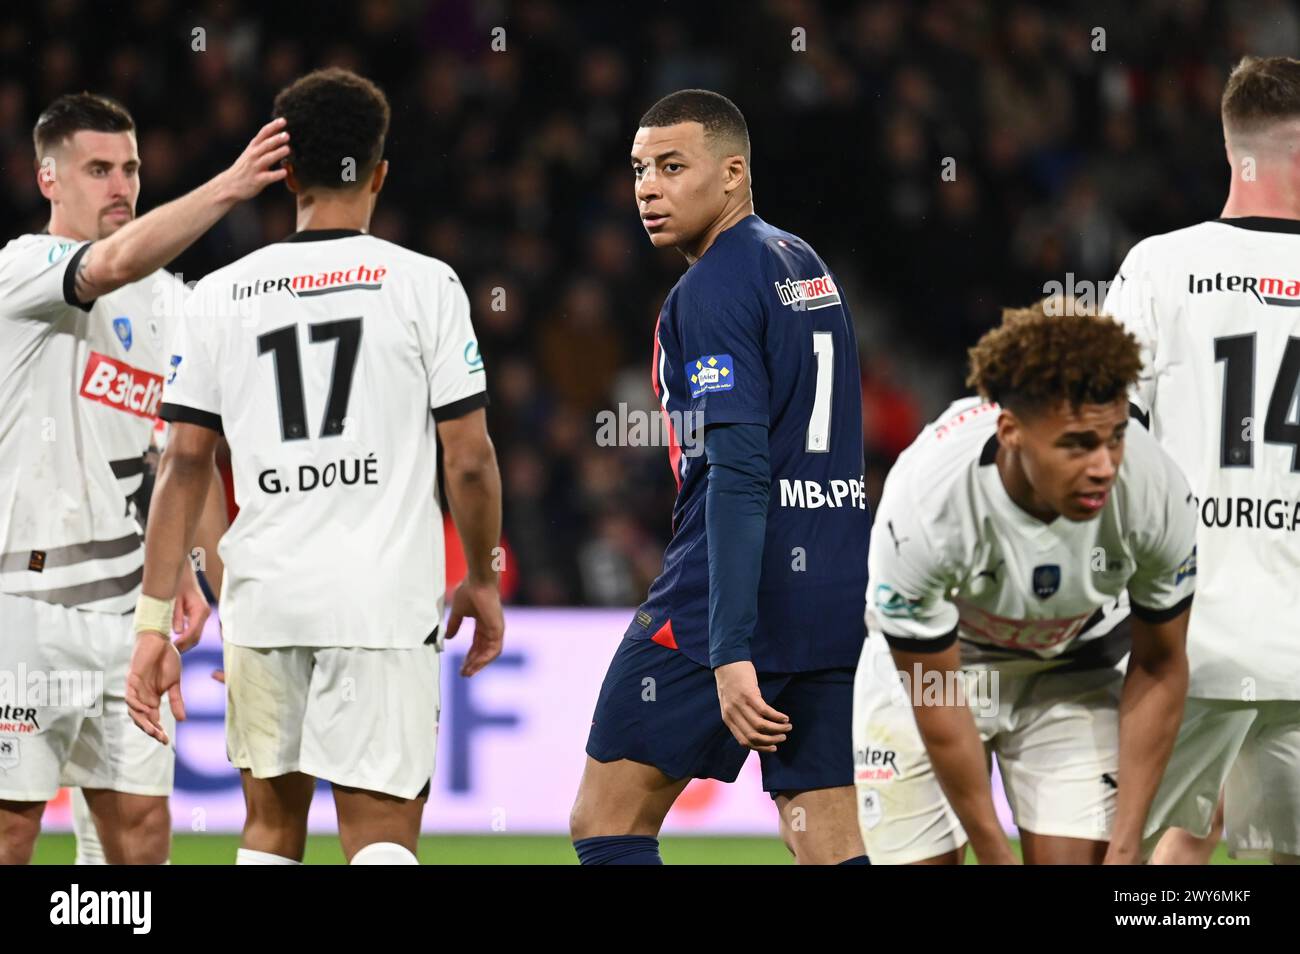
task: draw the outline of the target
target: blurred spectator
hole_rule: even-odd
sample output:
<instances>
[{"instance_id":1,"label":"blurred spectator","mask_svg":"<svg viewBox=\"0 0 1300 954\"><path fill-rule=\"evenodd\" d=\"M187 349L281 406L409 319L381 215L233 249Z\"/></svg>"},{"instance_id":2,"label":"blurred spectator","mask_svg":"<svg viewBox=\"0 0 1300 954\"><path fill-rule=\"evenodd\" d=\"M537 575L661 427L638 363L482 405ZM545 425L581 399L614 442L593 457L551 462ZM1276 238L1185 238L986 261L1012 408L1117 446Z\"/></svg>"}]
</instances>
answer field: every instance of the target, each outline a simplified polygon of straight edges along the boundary
<instances>
[{"instance_id":1,"label":"blurred spectator","mask_svg":"<svg viewBox=\"0 0 1300 954\"><path fill-rule=\"evenodd\" d=\"M602 410L659 413L649 377L651 337L663 298L687 266L679 253L651 249L636 218L627 151L639 117L660 95L688 85L715 88L736 100L751 125L756 206L763 217L812 241L847 290L860 331L868 486L874 500L889 464L929 417L962 392L964 351L1005 306L1040 297L1045 283L1108 279L1132 240L1217 215L1227 186L1217 101L1228 69L1244 53L1294 53L1300 43L1300 12L1293 0L1071 0L993 4L969 0L767 0L642 6L547 0L376 0L314 5L309 19L292 6L241 0L116 4L52 0L10 6L0 27L0 210L11 234L44 228L48 213L34 182L30 132L40 109L58 94L89 88L121 97L139 122L143 211L194 186L232 160L267 116L276 91L304 71L330 63L351 66L383 84L393 104L388 178L372 231L452 264L470 296L493 403L488 413L505 480L505 524L519 573L516 600L532 604L637 603L658 569L675 491L663 445L596 447L596 414ZM274 187L228 217L172 265L192 280L294 230L294 201Z\"/></svg>"}]
</instances>

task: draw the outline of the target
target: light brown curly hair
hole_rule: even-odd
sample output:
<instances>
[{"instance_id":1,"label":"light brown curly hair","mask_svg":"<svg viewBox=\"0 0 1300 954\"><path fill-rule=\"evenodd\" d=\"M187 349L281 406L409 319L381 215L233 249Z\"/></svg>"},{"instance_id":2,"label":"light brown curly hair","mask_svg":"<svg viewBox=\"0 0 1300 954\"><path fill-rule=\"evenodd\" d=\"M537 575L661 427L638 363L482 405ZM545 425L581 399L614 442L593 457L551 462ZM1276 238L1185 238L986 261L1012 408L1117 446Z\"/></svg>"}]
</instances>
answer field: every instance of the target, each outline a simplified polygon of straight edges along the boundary
<instances>
[{"instance_id":1,"label":"light brown curly hair","mask_svg":"<svg viewBox=\"0 0 1300 954\"><path fill-rule=\"evenodd\" d=\"M1093 309L1048 298L1027 307L1003 309L1002 324L986 333L969 352L970 370L967 381L981 396L1019 414L1050 410L1066 402L1076 413L1082 404L1108 404L1122 398L1137 381L1142 365L1138 340L1110 316L1098 316Z\"/></svg>"}]
</instances>

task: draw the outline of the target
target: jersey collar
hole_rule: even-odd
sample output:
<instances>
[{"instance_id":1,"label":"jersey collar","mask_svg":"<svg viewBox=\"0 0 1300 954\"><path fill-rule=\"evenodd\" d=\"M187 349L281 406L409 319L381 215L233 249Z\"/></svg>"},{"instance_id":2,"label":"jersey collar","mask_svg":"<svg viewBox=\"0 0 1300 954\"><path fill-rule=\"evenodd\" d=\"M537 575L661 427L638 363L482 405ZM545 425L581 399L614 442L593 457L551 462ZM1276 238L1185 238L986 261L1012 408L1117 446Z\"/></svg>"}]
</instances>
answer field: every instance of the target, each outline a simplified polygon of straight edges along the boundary
<instances>
[{"instance_id":1,"label":"jersey collar","mask_svg":"<svg viewBox=\"0 0 1300 954\"><path fill-rule=\"evenodd\" d=\"M1219 223L1252 230L1296 234L1300 234L1300 220L1275 217L1257 216L1228 217L1221 217L1214 220Z\"/></svg>"},{"instance_id":2,"label":"jersey collar","mask_svg":"<svg viewBox=\"0 0 1300 954\"><path fill-rule=\"evenodd\" d=\"M280 241L284 242L301 242L331 240L368 234L357 229L335 228L333 229L312 229L295 232Z\"/></svg>"}]
</instances>

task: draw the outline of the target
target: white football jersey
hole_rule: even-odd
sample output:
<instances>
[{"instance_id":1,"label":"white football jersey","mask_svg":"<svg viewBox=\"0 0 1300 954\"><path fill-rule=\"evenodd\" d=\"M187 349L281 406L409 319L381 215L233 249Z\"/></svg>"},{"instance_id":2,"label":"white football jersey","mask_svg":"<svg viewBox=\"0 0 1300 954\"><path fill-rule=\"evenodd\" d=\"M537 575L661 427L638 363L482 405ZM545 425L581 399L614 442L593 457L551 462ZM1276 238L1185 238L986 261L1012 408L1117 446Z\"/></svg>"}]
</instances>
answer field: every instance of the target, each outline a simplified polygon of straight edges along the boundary
<instances>
[{"instance_id":1,"label":"white football jersey","mask_svg":"<svg viewBox=\"0 0 1300 954\"><path fill-rule=\"evenodd\" d=\"M143 480L143 461L161 401L169 340L187 293L184 284L164 271L113 291L87 306L74 303L73 281L76 265L89 244L46 234L28 234L12 240L0 252L0 591L85 610L121 613L133 611L144 569L141 527L130 499Z\"/></svg>"},{"instance_id":2,"label":"white football jersey","mask_svg":"<svg viewBox=\"0 0 1300 954\"><path fill-rule=\"evenodd\" d=\"M453 270L444 263L363 233L341 229L300 232L209 275L196 286L176 341L161 414L164 420L204 425L224 433L230 445L238 515L218 547L226 570L221 605L225 640L249 647L322 646L411 649L432 637L441 621L445 580L442 523L436 495L436 421L450 420L487 405L484 373L465 292Z\"/></svg>"},{"instance_id":3,"label":"white football jersey","mask_svg":"<svg viewBox=\"0 0 1300 954\"><path fill-rule=\"evenodd\" d=\"M1126 628L1115 629L1127 614L1126 592L1135 614L1154 620L1174 618L1190 603L1195 583L1195 519L1190 490L1175 464L1140 426L1130 427L1119 475L1099 515L1079 523L1060 517L1047 524L1024 511L1009 497L996 466L998 405L970 398L956 402L905 450L888 475L874 522L870 547L867 624L897 647L920 649L961 637L964 664L1041 667L1046 660L1059 667L1090 668L1114 665L1127 649Z\"/></svg>"},{"instance_id":4,"label":"white football jersey","mask_svg":"<svg viewBox=\"0 0 1300 954\"><path fill-rule=\"evenodd\" d=\"M1190 696L1239 700L1300 698L1300 335L1300 220L1241 218L1206 222L1139 242L1126 258L1103 306L1133 332L1143 347L1144 375L1131 399L1149 419L1152 433L1184 471L1197 498L1200 582L1189 631Z\"/></svg>"}]
</instances>

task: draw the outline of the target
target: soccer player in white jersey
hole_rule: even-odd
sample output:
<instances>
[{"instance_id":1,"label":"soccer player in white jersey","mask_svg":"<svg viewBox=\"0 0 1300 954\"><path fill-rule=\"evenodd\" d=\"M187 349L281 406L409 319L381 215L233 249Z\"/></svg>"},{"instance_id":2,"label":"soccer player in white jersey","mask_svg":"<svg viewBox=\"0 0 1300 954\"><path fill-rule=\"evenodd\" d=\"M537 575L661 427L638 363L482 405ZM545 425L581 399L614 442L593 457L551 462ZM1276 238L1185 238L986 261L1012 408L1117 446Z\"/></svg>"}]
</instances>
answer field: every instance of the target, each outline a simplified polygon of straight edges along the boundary
<instances>
[{"instance_id":1,"label":"soccer player in white jersey","mask_svg":"<svg viewBox=\"0 0 1300 954\"><path fill-rule=\"evenodd\" d=\"M1221 218L1139 242L1123 262L1105 305L1140 340L1145 368L1132 397L1136 412L1187 476L1197 499L1199 591L1188 634L1190 686L1185 719L1149 822L1152 837L1171 825L1153 860L1177 863L1207 862L1219 839L1208 838L1220 789L1230 855L1272 856L1275 862L1300 863L1300 410L1297 405L1300 376L1300 59L1245 58L1231 73L1222 101L1222 119L1232 185Z\"/></svg>"},{"instance_id":2,"label":"soccer player in white jersey","mask_svg":"<svg viewBox=\"0 0 1300 954\"><path fill-rule=\"evenodd\" d=\"M263 129L233 166L193 192L134 221L140 181L133 121L124 108L109 99L85 93L60 97L40 116L34 131L39 187L52 206L47 232L12 239L0 253L0 667L10 678L0 690L61 688L27 700L0 697L0 863L28 862L46 804L61 784L82 787L111 863L157 863L166 860L171 839L167 798L173 784L173 752L140 745L124 701L126 669L133 643L129 614L141 587L143 548L134 502L161 395L171 329L185 286L161 269L236 204L284 175L269 168L285 154L279 126ZM182 633L182 648L196 641L208 609L191 573L168 628Z\"/></svg>"},{"instance_id":3,"label":"soccer player in white jersey","mask_svg":"<svg viewBox=\"0 0 1300 954\"><path fill-rule=\"evenodd\" d=\"M446 495L466 552L469 575L453 596L448 638L468 615L478 620L461 675L471 675L500 654L504 628L494 556L500 537L500 480L486 425L484 374L464 289L448 265L366 234L389 164L382 158L390 108L381 90L348 70L327 69L304 76L278 94L274 108L294 136L287 183L296 196L298 232L204 278L195 289L177 343L161 414L173 424L155 493L128 694L136 723L162 742L168 737L159 717L159 699L169 693L178 702L179 659L156 634L172 598L220 432L229 440L239 514L219 547L226 571L222 608L229 758L241 772L248 812L237 863L299 863L304 851L308 810L317 777L332 782L344 855L353 862L396 858L412 864L436 753L444 570L443 537L436 490L437 439L443 443ZM231 305L247 306L241 318L228 320Z\"/></svg>"},{"instance_id":4,"label":"soccer player in white jersey","mask_svg":"<svg viewBox=\"0 0 1300 954\"><path fill-rule=\"evenodd\" d=\"M1184 477L1145 430L1129 426L1127 392L1141 368L1137 342L1114 321L1082 314L1050 317L1043 304L1012 311L971 350L970 382L983 397L956 402L903 453L887 478L872 534L869 562L868 633L855 684L855 775L862 833L873 863L961 863L967 839L981 863L1014 863L1015 858L994 811L988 757L995 753L1028 863L1137 862L1146 814L1176 733L1186 688L1185 632L1195 580L1193 502ZM1132 644L1127 674L1115 666ZM1121 606L1126 593L1132 605L1127 620Z\"/></svg>"}]
</instances>

